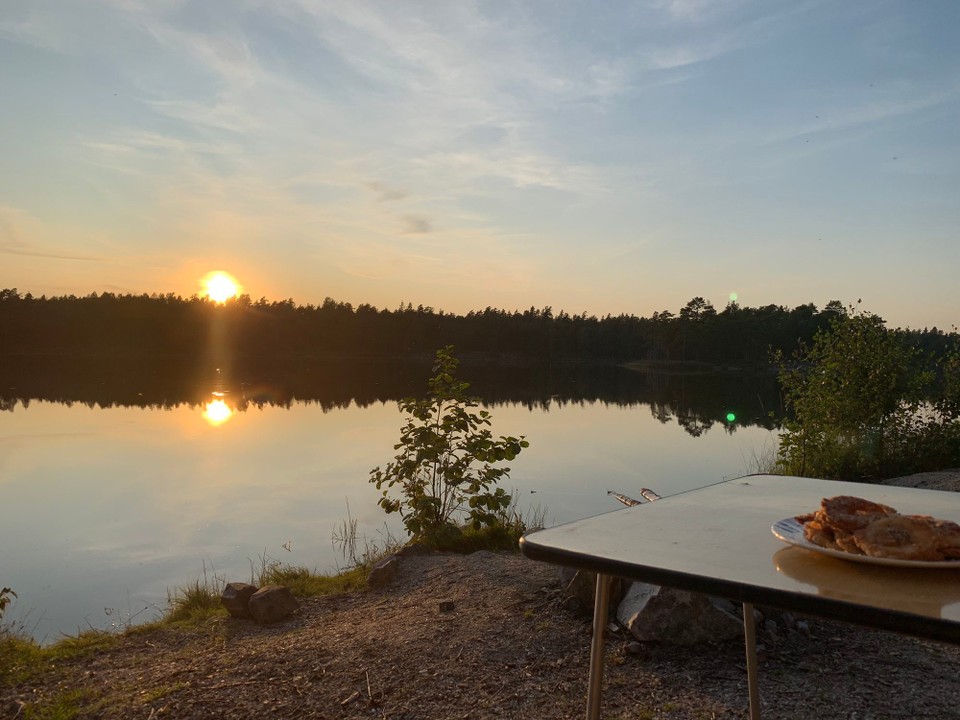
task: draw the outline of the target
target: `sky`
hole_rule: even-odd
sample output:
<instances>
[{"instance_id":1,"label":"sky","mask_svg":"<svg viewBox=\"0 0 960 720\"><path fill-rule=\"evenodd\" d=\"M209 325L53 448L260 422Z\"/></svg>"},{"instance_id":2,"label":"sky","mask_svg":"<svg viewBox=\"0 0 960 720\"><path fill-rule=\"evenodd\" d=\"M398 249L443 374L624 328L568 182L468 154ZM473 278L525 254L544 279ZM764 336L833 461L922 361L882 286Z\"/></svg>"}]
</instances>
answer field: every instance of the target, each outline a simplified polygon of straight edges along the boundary
<instances>
[{"instance_id":1,"label":"sky","mask_svg":"<svg viewBox=\"0 0 960 720\"><path fill-rule=\"evenodd\" d=\"M251 297L319 304L326 298L393 309L406 302L459 313L487 307L648 316L703 296L721 310L735 293L742 306L856 303L896 326L952 328L960 319L960 47L960 4L954 0L763 0L531 1L285 0L2 0L0 21L0 286L45 296L96 292L197 294L203 274L222 269L234 275Z\"/></svg>"}]
</instances>

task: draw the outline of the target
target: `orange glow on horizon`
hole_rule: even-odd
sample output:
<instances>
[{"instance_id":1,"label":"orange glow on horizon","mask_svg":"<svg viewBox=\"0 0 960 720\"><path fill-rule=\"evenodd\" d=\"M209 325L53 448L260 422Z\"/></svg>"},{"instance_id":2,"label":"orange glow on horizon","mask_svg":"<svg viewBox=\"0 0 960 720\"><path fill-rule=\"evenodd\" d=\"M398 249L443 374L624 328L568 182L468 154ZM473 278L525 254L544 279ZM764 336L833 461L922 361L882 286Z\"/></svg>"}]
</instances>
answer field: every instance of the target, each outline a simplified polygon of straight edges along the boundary
<instances>
[{"instance_id":1,"label":"orange glow on horizon","mask_svg":"<svg viewBox=\"0 0 960 720\"><path fill-rule=\"evenodd\" d=\"M229 299L238 295L241 291L241 287L237 280L228 273L221 271L212 271L202 278L201 285L203 293L212 300L219 303L224 303Z\"/></svg>"}]
</instances>

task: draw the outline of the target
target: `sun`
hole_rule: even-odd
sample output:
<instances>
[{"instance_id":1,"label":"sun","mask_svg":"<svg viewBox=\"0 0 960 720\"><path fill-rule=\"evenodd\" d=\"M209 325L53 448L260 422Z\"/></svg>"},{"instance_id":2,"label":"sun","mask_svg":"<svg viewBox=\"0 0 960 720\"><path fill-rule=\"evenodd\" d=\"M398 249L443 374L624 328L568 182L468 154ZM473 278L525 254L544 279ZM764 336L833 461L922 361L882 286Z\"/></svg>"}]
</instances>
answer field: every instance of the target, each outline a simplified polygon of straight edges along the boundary
<instances>
[{"instance_id":1,"label":"sun","mask_svg":"<svg viewBox=\"0 0 960 720\"><path fill-rule=\"evenodd\" d=\"M223 303L239 294L241 287L237 281L228 273L221 271L212 271L205 276L201 281L204 294L212 300L219 303Z\"/></svg>"}]
</instances>

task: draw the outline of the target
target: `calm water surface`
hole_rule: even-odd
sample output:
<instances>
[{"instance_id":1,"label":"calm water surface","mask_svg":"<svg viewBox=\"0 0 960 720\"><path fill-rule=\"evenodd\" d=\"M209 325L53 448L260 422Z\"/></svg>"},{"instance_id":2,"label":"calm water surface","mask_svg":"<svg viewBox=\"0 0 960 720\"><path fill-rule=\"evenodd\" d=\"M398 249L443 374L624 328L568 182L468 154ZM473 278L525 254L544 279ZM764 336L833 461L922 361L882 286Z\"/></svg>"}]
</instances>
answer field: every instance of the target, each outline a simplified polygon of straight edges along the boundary
<instances>
[{"instance_id":1,"label":"calm water surface","mask_svg":"<svg viewBox=\"0 0 960 720\"><path fill-rule=\"evenodd\" d=\"M211 395L207 403L179 404L166 409L131 406L102 407L45 401L9 402L0 416L0 585L12 587L19 595L7 616L44 642L91 627L101 628L154 619L164 607L169 590L205 573L247 582L264 557L327 571L344 562L331 542L332 532L350 511L363 534L376 541L387 529L399 535L399 522L376 507L377 491L366 481L371 468L391 460L402 417L394 400L330 407L307 401L257 405L217 418L218 398ZM762 426L739 426L732 432L720 421L696 437L665 409L633 400L619 403L590 400L547 402L492 404L495 434L525 434L532 445L516 459L507 488L515 490L522 508L542 505L550 525L619 508L607 489L637 496L644 485L666 495L749 473L752 458L773 446L775 432Z\"/></svg>"}]
</instances>

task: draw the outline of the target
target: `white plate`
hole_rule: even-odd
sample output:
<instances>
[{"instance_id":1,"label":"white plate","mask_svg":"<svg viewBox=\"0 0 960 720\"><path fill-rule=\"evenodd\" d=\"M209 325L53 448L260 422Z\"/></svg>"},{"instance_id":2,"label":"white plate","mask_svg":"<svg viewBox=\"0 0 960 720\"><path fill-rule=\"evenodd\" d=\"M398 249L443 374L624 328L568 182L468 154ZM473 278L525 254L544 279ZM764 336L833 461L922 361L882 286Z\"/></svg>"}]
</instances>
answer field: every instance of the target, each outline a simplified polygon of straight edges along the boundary
<instances>
[{"instance_id":1,"label":"white plate","mask_svg":"<svg viewBox=\"0 0 960 720\"><path fill-rule=\"evenodd\" d=\"M785 543L816 552L855 562L901 567L938 568L949 568L960 569L960 560L934 561L906 560L859 555L838 550L822 547L811 542L804 536L803 525L793 517L780 520L772 525L771 531L779 539Z\"/></svg>"}]
</instances>

